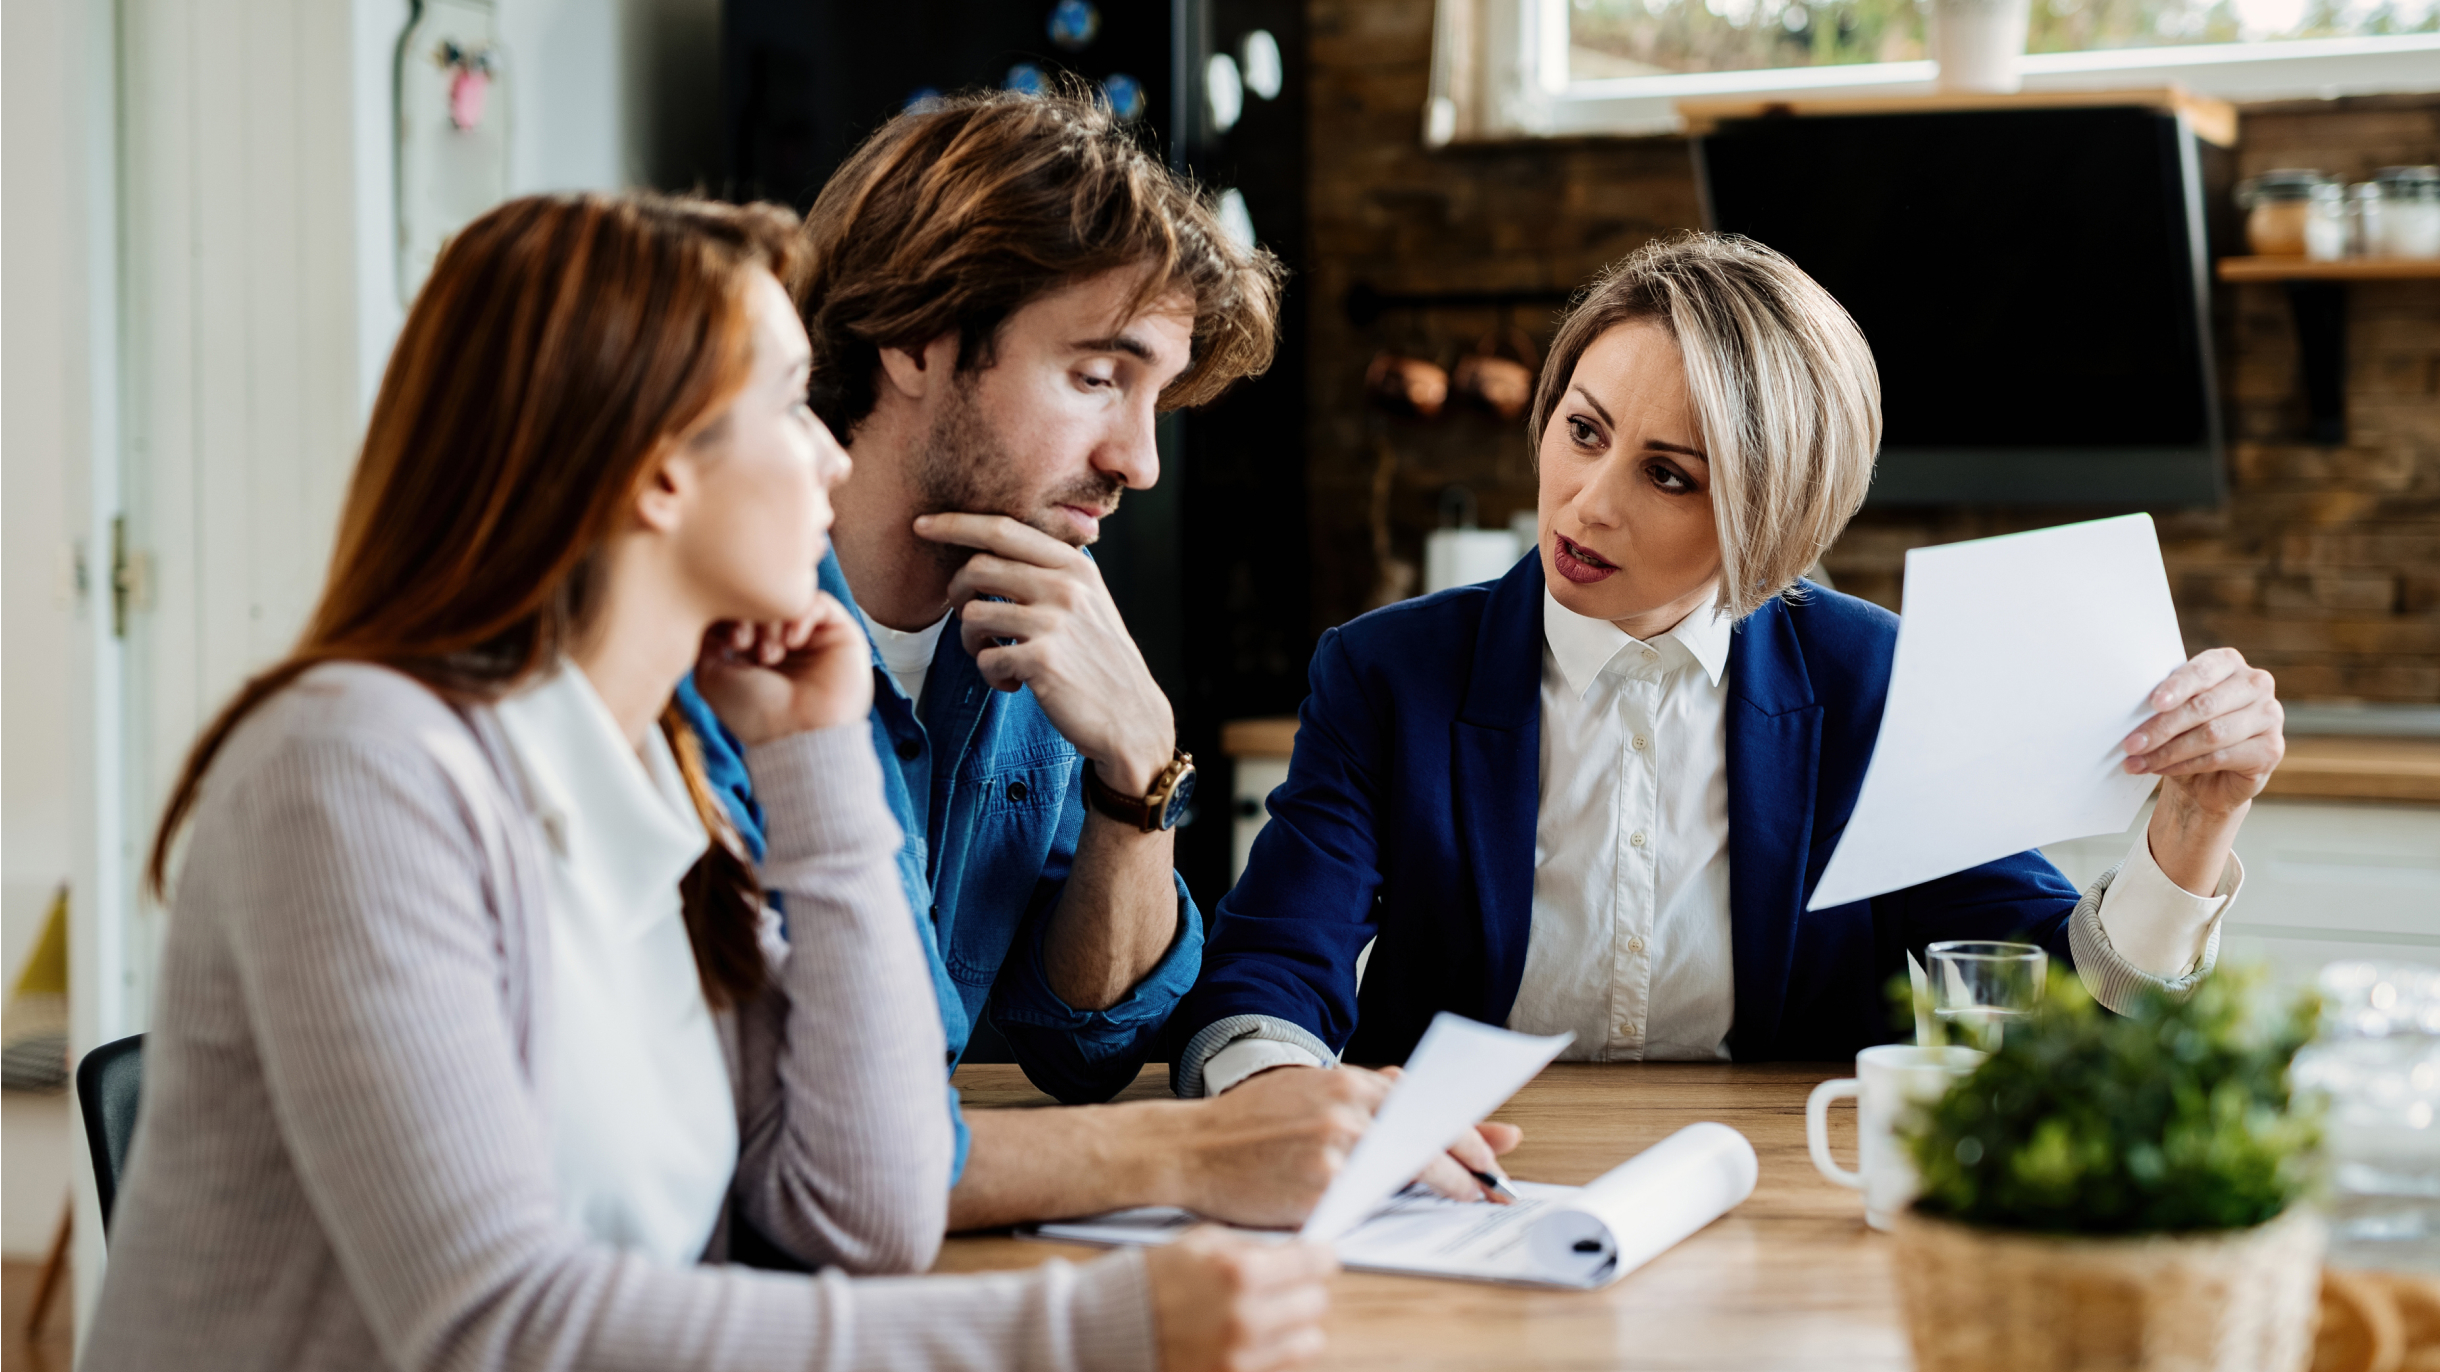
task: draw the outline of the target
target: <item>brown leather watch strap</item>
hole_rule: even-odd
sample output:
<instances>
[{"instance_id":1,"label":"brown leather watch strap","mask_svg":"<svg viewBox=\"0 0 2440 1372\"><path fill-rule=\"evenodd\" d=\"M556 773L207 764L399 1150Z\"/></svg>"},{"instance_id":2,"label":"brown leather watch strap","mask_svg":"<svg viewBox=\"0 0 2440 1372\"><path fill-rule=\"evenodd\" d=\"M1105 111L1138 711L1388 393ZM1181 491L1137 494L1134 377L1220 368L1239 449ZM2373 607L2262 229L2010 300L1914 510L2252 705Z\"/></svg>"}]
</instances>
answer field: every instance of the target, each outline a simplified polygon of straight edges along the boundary
<instances>
[{"instance_id":1,"label":"brown leather watch strap","mask_svg":"<svg viewBox=\"0 0 2440 1372\"><path fill-rule=\"evenodd\" d=\"M1104 815L1148 833L1156 831L1180 778L1192 769L1192 756L1181 749L1175 751L1172 762L1155 777L1150 789L1143 796L1129 796L1118 791L1102 779L1093 763L1085 762L1085 793L1089 804Z\"/></svg>"}]
</instances>

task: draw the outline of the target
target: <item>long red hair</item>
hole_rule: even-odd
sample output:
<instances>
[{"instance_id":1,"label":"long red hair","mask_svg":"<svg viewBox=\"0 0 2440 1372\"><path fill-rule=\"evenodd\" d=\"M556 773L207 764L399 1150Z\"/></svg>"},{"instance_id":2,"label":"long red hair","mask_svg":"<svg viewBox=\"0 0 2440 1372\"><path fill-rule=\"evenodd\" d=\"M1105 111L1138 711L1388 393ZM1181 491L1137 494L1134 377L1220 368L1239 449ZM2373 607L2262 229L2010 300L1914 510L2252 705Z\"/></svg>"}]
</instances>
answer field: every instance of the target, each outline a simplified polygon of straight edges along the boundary
<instances>
[{"instance_id":1,"label":"long red hair","mask_svg":"<svg viewBox=\"0 0 2440 1372\"><path fill-rule=\"evenodd\" d=\"M458 706L493 700L556 661L583 620L591 555L616 525L654 456L703 422L744 383L753 358L745 288L758 267L799 291L808 270L798 219L785 209L650 195L535 196L504 203L461 230L443 253L409 313L384 376L347 496L326 587L299 643L287 658L251 679L197 740L173 789L152 848L147 877L156 896L166 892L171 849L214 757L252 710L316 664L338 660L373 662L410 675ZM756 936L761 896L721 805L705 781L696 741L673 708L662 717L698 811L716 839L682 884L687 925L706 993L716 1005L758 993L765 971Z\"/></svg>"}]
</instances>

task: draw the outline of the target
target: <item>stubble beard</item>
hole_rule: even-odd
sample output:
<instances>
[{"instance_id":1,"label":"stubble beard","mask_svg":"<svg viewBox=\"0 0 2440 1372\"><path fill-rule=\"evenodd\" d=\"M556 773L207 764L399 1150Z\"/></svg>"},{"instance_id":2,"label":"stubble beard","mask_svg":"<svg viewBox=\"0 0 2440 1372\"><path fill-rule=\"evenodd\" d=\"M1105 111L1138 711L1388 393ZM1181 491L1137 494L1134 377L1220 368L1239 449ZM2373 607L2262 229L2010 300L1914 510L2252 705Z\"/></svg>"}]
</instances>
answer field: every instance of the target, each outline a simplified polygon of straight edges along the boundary
<instances>
[{"instance_id":1,"label":"stubble beard","mask_svg":"<svg viewBox=\"0 0 2440 1372\"><path fill-rule=\"evenodd\" d=\"M1018 468L975 395L973 378L962 373L953 378L950 403L934 423L911 474L919 515L954 513L996 514L1014 518L1069 545L1081 547L1095 540L1075 538L1073 525L1058 513L1058 506L1070 505L1113 512L1125 487L1122 478L1101 471L1038 499L1025 491ZM977 550L926 540L927 549L952 576Z\"/></svg>"}]
</instances>

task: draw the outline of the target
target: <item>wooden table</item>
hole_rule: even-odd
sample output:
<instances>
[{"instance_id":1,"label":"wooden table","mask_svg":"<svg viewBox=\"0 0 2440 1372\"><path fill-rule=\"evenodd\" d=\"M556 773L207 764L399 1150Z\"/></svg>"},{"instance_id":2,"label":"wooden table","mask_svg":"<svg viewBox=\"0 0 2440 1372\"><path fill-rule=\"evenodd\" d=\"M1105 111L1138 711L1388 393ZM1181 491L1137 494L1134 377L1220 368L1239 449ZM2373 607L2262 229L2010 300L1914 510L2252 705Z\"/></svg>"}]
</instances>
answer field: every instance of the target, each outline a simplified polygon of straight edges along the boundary
<instances>
[{"instance_id":1,"label":"wooden table","mask_svg":"<svg viewBox=\"0 0 2440 1372\"><path fill-rule=\"evenodd\" d=\"M1861 1195L1826 1183L1809 1161L1804 1138L1804 1099L1817 1081L1852 1072L1846 1065L1554 1064L1493 1117L1522 1126L1526 1140L1507 1161L1514 1175L1535 1181L1582 1184L1685 1125L1711 1119L1737 1127L1754 1145L1760 1162L1758 1189L1740 1208L1639 1270L1598 1292L1567 1293L1345 1272L1335 1281L1330 1347L1320 1366L1336 1369L1900 1369L1912 1366L1889 1268L1889 1240L1863 1225ZM1098 1250L984 1234L950 1239L935 1270L970 1271L1030 1266L1054 1255L1087 1260ZM1049 1104L1012 1065L963 1066L954 1079L969 1109ZM1853 1111L1844 1105L1832 1111L1834 1151L1843 1163L1853 1163ZM1164 1096L1167 1068L1149 1067L1121 1099Z\"/></svg>"}]
</instances>

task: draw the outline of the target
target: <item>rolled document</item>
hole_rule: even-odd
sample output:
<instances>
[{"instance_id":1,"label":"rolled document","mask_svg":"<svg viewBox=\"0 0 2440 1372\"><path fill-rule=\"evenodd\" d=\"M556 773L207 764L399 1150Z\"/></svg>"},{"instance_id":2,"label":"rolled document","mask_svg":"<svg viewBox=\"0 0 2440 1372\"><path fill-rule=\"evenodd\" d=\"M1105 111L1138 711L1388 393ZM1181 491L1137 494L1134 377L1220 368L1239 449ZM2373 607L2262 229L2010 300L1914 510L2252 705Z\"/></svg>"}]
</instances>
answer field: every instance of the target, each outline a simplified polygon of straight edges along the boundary
<instances>
[{"instance_id":1,"label":"rolled document","mask_svg":"<svg viewBox=\"0 0 2440 1372\"><path fill-rule=\"evenodd\" d=\"M1759 1164L1750 1143L1736 1129L1707 1121L1688 1126L1587 1185L1534 1220L1527 1231L1526 1246L1532 1267L1570 1284L1597 1285L1632 1271L1709 1224L1748 1197L1756 1185Z\"/></svg>"},{"instance_id":2,"label":"rolled document","mask_svg":"<svg viewBox=\"0 0 2440 1372\"><path fill-rule=\"evenodd\" d=\"M1643 1265L1744 1201L1756 1185L1757 1159L1745 1137L1723 1124L1692 1124L1582 1188L1512 1180L1519 1202L1509 1207L1450 1201L1411 1186L1337 1242L1343 1265L1357 1269L1584 1289L1603 1286Z\"/></svg>"}]
</instances>

